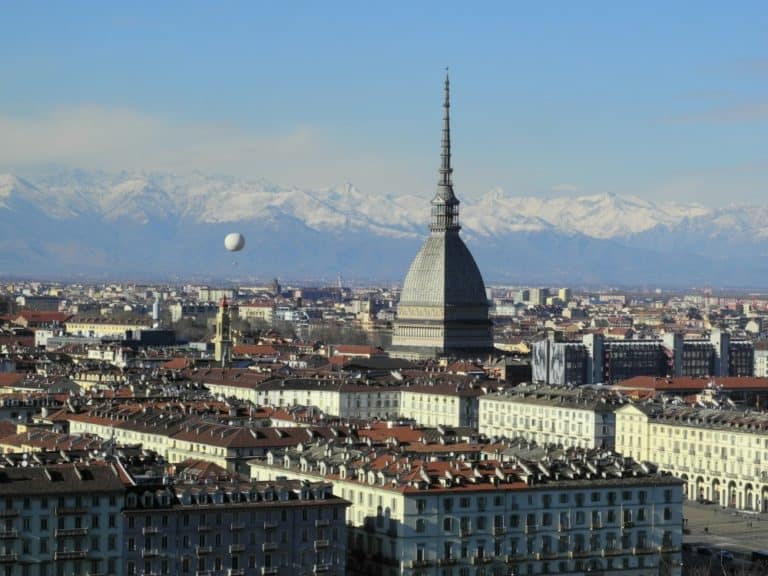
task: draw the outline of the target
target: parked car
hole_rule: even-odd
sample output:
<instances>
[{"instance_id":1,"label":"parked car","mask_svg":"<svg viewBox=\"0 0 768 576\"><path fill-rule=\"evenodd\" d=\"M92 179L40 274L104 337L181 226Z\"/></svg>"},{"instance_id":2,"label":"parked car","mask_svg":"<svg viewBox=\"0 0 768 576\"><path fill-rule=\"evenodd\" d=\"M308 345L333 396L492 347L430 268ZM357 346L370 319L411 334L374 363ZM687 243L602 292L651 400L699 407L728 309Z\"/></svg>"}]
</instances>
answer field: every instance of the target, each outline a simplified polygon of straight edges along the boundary
<instances>
[{"instance_id":1,"label":"parked car","mask_svg":"<svg viewBox=\"0 0 768 576\"><path fill-rule=\"evenodd\" d=\"M734 554L731 552L727 550L720 550L715 553L716 558L717 557L723 561L727 561L729 562L734 560Z\"/></svg>"}]
</instances>

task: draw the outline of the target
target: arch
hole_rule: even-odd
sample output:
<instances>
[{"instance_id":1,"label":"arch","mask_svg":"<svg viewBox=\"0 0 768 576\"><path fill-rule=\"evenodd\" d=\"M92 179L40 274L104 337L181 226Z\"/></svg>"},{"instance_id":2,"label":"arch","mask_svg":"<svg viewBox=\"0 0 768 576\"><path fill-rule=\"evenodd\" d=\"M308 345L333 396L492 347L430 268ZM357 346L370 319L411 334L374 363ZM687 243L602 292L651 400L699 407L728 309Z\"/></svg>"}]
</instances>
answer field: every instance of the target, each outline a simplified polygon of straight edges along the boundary
<instances>
[{"instance_id":1,"label":"arch","mask_svg":"<svg viewBox=\"0 0 768 576\"><path fill-rule=\"evenodd\" d=\"M750 510L755 510L755 499L754 494L753 487L751 483L747 483L744 487L744 499L743 503L745 509Z\"/></svg>"},{"instance_id":2,"label":"arch","mask_svg":"<svg viewBox=\"0 0 768 576\"><path fill-rule=\"evenodd\" d=\"M727 500L726 505L729 507L738 507L738 498L736 482L732 480L727 484Z\"/></svg>"},{"instance_id":3,"label":"arch","mask_svg":"<svg viewBox=\"0 0 768 576\"><path fill-rule=\"evenodd\" d=\"M711 500L716 504L720 504L721 500L720 487L720 483L719 479L713 479L711 485Z\"/></svg>"},{"instance_id":4,"label":"arch","mask_svg":"<svg viewBox=\"0 0 768 576\"><path fill-rule=\"evenodd\" d=\"M683 489L683 494L684 498L691 498L692 496L689 491L691 487L690 486L689 479L687 474L684 473L680 475L680 477L684 482Z\"/></svg>"},{"instance_id":5,"label":"arch","mask_svg":"<svg viewBox=\"0 0 768 576\"><path fill-rule=\"evenodd\" d=\"M764 512L768 512L768 485L763 487L761 491L761 497L762 511Z\"/></svg>"},{"instance_id":6,"label":"arch","mask_svg":"<svg viewBox=\"0 0 768 576\"><path fill-rule=\"evenodd\" d=\"M699 500L703 500L707 498L707 496L705 493L706 488L703 476L697 476L695 483L695 497Z\"/></svg>"}]
</instances>

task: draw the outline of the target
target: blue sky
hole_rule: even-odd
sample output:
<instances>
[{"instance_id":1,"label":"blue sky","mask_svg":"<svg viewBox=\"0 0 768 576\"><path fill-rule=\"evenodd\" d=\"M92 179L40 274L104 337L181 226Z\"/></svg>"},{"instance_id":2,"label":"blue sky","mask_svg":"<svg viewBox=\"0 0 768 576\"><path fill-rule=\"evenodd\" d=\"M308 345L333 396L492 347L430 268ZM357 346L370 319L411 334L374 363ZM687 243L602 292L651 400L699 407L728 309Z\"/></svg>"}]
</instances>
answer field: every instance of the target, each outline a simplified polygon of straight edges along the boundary
<instances>
[{"instance_id":1,"label":"blue sky","mask_svg":"<svg viewBox=\"0 0 768 576\"><path fill-rule=\"evenodd\" d=\"M765 2L338 2L29 2L4 2L0 30L0 169L23 172L47 163L111 170L197 170L263 178L285 185L326 186L349 181L372 193L432 194L437 171L443 68L451 66L456 187L460 197L478 196L497 186L514 195L615 193L718 205L734 202L763 202L768 196L768 10Z\"/></svg>"}]
</instances>

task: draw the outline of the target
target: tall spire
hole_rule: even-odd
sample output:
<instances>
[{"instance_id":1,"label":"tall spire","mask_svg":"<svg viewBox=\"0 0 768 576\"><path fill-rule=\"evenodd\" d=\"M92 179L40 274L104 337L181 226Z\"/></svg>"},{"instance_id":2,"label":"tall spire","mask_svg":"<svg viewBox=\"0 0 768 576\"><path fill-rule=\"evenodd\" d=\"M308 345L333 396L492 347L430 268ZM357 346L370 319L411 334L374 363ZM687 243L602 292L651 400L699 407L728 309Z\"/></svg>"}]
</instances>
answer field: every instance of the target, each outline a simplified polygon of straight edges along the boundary
<instances>
[{"instance_id":1,"label":"tall spire","mask_svg":"<svg viewBox=\"0 0 768 576\"><path fill-rule=\"evenodd\" d=\"M434 232L443 232L447 230L459 230L459 202L453 192L451 156L450 121L450 84L447 67L444 88L444 107L441 147L441 161L437 191L432 201L432 215L430 230Z\"/></svg>"},{"instance_id":2,"label":"tall spire","mask_svg":"<svg viewBox=\"0 0 768 576\"><path fill-rule=\"evenodd\" d=\"M441 149L441 161L439 186L452 188L451 173L452 173L451 162L450 118L450 83L447 68L444 86L444 108Z\"/></svg>"}]
</instances>

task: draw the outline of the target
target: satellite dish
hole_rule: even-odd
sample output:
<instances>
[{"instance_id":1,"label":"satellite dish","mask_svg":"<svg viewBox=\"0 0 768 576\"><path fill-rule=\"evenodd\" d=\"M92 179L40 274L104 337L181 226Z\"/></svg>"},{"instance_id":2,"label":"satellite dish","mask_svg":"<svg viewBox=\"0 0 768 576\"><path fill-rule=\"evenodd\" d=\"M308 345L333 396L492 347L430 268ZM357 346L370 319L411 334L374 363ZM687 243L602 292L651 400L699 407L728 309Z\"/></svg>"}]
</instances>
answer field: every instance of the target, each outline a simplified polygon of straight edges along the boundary
<instances>
[{"instance_id":1,"label":"satellite dish","mask_svg":"<svg viewBox=\"0 0 768 576\"><path fill-rule=\"evenodd\" d=\"M224 244L226 249L231 252L237 252L243 249L245 245L245 239L243 235L239 233L230 233L225 237Z\"/></svg>"}]
</instances>

